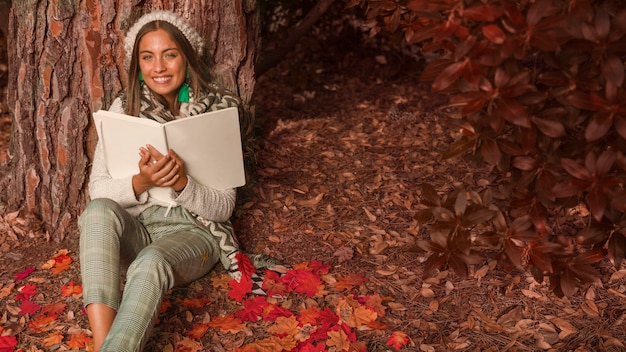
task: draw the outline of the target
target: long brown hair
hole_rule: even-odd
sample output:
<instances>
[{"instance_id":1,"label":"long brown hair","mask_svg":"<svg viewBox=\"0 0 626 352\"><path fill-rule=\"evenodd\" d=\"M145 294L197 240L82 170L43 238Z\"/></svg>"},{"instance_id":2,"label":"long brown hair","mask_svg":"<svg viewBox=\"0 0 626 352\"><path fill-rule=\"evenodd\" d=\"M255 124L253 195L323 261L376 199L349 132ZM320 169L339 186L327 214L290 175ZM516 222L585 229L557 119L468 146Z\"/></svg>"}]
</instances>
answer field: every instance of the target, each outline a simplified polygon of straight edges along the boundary
<instances>
[{"instance_id":1,"label":"long brown hair","mask_svg":"<svg viewBox=\"0 0 626 352\"><path fill-rule=\"evenodd\" d=\"M175 26L165 21L157 20L146 24L141 28L136 37L132 52L128 78L129 82L127 87L128 97L125 113L134 116L139 116L141 103L141 83L139 80L139 43L141 39L146 33L162 29L169 34L180 49L187 67L189 88L193 95L197 97L201 94L202 90L216 90L208 83L210 79L209 68L207 64L208 60L202 60L198 54L180 30ZM151 92L164 106L168 106L166 100L159 94ZM176 100L177 110L180 103Z\"/></svg>"}]
</instances>

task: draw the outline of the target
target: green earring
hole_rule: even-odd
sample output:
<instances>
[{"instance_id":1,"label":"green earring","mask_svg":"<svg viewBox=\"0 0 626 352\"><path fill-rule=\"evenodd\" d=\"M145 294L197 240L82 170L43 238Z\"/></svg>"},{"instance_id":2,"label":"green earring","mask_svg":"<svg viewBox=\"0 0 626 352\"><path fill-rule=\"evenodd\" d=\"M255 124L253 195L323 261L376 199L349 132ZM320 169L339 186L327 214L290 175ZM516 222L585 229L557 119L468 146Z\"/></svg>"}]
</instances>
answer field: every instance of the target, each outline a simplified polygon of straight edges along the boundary
<instances>
[{"instance_id":1,"label":"green earring","mask_svg":"<svg viewBox=\"0 0 626 352\"><path fill-rule=\"evenodd\" d=\"M144 80L144 79L143 75L141 71L139 71L138 77L140 82L143 82Z\"/></svg>"},{"instance_id":2,"label":"green earring","mask_svg":"<svg viewBox=\"0 0 626 352\"><path fill-rule=\"evenodd\" d=\"M178 101L182 103L188 103L189 101L189 84L186 82L188 81L190 76L189 69L187 69L186 74L186 81L180 88L178 95Z\"/></svg>"},{"instance_id":3,"label":"green earring","mask_svg":"<svg viewBox=\"0 0 626 352\"><path fill-rule=\"evenodd\" d=\"M189 85L186 83L184 83L180 88L178 95L178 101L184 103L188 103L189 101Z\"/></svg>"}]
</instances>

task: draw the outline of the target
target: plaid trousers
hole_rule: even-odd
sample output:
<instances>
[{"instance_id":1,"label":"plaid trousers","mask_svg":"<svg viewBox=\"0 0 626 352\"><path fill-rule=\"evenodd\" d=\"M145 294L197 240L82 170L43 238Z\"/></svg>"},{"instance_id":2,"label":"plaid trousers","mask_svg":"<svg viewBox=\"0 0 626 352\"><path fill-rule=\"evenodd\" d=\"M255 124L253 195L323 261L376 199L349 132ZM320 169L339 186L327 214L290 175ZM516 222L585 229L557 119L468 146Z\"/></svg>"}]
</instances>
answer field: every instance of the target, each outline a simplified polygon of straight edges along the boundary
<instances>
[{"instance_id":1,"label":"plaid trousers","mask_svg":"<svg viewBox=\"0 0 626 352\"><path fill-rule=\"evenodd\" d=\"M199 225L190 213L181 207L172 208L166 217L167 208L160 206L152 206L135 218L116 202L103 198L91 200L79 220L80 240L80 263L85 307L91 303L102 303L116 310L117 315L100 351L141 351L148 339L165 293L174 286L188 283L207 274L219 260L219 245L207 229ZM122 298L120 279L121 267L128 267Z\"/></svg>"}]
</instances>

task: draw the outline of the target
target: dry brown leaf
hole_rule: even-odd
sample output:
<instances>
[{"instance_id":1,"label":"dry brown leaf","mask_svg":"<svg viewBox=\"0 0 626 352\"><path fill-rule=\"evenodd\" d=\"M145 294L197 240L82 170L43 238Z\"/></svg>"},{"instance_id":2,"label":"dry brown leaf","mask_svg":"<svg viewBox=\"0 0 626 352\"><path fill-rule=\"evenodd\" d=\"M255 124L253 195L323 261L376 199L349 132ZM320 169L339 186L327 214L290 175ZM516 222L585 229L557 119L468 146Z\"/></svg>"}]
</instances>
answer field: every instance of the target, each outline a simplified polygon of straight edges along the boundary
<instances>
[{"instance_id":1,"label":"dry brown leaf","mask_svg":"<svg viewBox=\"0 0 626 352\"><path fill-rule=\"evenodd\" d=\"M525 289L521 289L522 294L527 297L535 299L544 299L545 301L545 297L541 294L537 292L531 290Z\"/></svg>"},{"instance_id":2,"label":"dry brown leaf","mask_svg":"<svg viewBox=\"0 0 626 352\"><path fill-rule=\"evenodd\" d=\"M324 197L324 193L321 193L316 196L316 197L305 200L298 200L297 203L298 204L302 206L314 206L318 204L322 199Z\"/></svg>"},{"instance_id":3,"label":"dry brown leaf","mask_svg":"<svg viewBox=\"0 0 626 352\"><path fill-rule=\"evenodd\" d=\"M371 222L375 222L377 219L377 217L373 214L365 207L361 208L363 209L366 215Z\"/></svg>"},{"instance_id":4,"label":"dry brown leaf","mask_svg":"<svg viewBox=\"0 0 626 352\"><path fill-rule=\"evenodd\" d=\"M435 294L433 290L427 287L422 287L420 290L420 295L425 298L431 298L435 296Z\"/></svg>"},{"instance_id":5,"label":"dry brown leaf","mask_svg":"<svg viewBox=\"0 0 626 352\"><path fill-rule=\"evenodd\" d=\"M576 332L577 330L574 326L567 321L561 318L556 317L551 320L551 321L554 325L555 324L560 331L559 336L559 338L563 340L564 339L568 336Z\"/></svg>"},{"instance_id":6,"label":"dry brown leaf","mask_svg":"<svg viewBox=\"0 0 626 352\"><path fill-rule=\"evenodd\" d=\"M268 240L274 243L281 243L282 241L278 236L272 235L268 237Z\"/></svg>"},{"instance_id":7,"label":"dry brown leaf","mask_svg":"<svg viewBox=\"0 0 626 352\"><path fill-rule=\"evenodd\" d=\"M395 302L389 302L388 304L389 308L393 311L406 311L407 309L403 304Z\"/></svg>"},{"instance_id":8,"label":"dry brown leaf","mask_svg":"<svg viewBox=\"0 0 626 352\"><path fill-rule=\"evenodd\" d=\"M611 283L615 281L620 280L626 277L626 269L622 269L613 273L610 278L609 281Z\"/></svg>"},{"instance_id":9,"label":"dry brown leaf","mask_svg":"<svg viewBox=\"0 0 626 352\"><path fill-rule=\"evenodd\" d=\"M380 235L374 235L370 237L371 244L370 242L370 244L369 253L373 255L377 255L389 247L389 245L384 240L382 236Z\"/></svg>"},{"instance_id":10,"label":"dry brown leaf","mask_svg":"<svg viewBox=\"0 0 626 352\"><path fill-rule=\"evenodd\" d=\"M353 249L345 246L343 246L336 250L333 255L339 258L337 259L340 263L345 261L350 260L354 257L354 253Z\"/></svg>"},{"instance_id":11,"label":"dry brown leaf","mask_svg":"<svg viewBox=\"0 0 626 352\"><path fill-rule=\"evenodd\" d=\"M502 326L511 327L516 325L522 318L522 306L518 305L509 311L498 318L496 322L498 324Z\"/></svg>"},{"instance_id":12,"label":"dry brown leaf","mask_svg":"<svg viewBox=\"0 0 626 352\"><path fill-rule=\"evenodd\" d=\"M10 295L12 292L15 286L15 283L10 283L2 288L0 291L0 299L4 298Z\"/></svg>"}]
</instances>

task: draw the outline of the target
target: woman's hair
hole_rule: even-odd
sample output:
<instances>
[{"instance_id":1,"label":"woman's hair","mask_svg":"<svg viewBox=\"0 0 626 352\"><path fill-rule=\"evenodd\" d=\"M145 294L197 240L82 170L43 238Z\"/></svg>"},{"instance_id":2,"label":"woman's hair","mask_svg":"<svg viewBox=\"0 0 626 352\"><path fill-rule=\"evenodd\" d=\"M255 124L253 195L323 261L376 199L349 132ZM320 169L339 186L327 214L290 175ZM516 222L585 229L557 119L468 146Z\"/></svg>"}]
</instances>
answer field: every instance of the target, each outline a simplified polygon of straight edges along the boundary
<instances>
[{"instance_id":1,"label":"woman's hair","mask_svg":"<svg viewBox=\"0 0 626 352\"><path fill-rule=\"evenodd\" d=\"M128 97L125 113L134 116L139 116L141 103L141 83L139 79L139 43L145 34L156 30L161 29L168 33L180 49L187 67L189 89L195 97L199 97L203 90L216 90L208 83L210 79L209 69L184 35L177 27L166 21L157 20L148 23L141 28L137 34L133 47L129 68L128 75L129 82L127 87ZM167 106L165 99L159 94L152 92L155 97L165 106ZM177 100L176 104L180 104Z\"/></svg>"}]
</instances>

